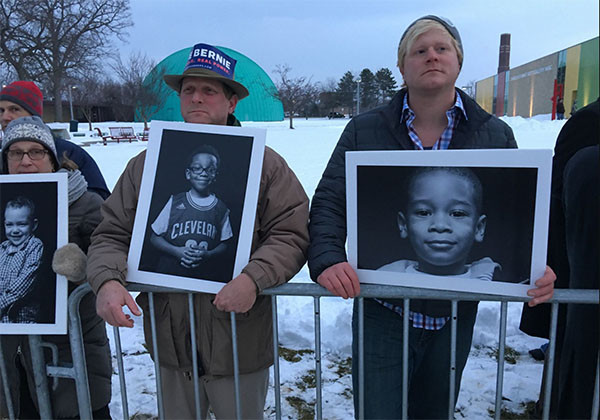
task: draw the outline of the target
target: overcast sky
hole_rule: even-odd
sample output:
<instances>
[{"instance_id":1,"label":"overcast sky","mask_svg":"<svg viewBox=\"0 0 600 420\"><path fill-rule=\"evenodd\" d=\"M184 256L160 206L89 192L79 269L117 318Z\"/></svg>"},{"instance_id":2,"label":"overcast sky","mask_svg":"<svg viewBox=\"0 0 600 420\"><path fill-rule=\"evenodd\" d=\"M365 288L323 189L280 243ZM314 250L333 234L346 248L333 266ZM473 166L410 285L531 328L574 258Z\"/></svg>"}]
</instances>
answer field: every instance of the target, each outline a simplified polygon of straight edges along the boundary
<instances>
[{"instance_id":1,"label":"overcast sky","mask_svg":"<svg viewBox=\"0 0 600 420\"><path fill-rule=\"evenodd\" d=\"M374 71L387 66L400 83L401 77L395 65L397 47L401 34L414 19L429 14L445 16L454 22L462 37L465 54L463 68L457 84L462 85L491 76L497 72L500 34L511 33L511 68L598 36L599 22L599 0L458 0L454 1L404 0L161 0L130 0L134 23L127 44L117 44L124 60L131 51L142 51L158 62L174 52L201 42L229 47L256 61L273 79L273 70L277 64L288 64L292 69L292 76L309 76L315 82L337 81L348 70L357 75L364 67Z\"/></svg>"}]
</instances>

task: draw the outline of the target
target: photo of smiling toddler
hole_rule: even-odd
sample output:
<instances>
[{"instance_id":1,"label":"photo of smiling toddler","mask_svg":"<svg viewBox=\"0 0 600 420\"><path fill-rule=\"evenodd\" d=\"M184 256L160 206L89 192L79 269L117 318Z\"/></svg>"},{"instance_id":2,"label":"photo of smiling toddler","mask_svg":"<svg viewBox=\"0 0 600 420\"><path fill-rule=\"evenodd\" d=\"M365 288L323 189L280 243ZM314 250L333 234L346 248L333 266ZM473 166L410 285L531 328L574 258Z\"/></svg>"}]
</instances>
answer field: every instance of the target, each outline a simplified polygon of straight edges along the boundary
<instances>
[{"instance_id":1,"label":"photo of smiling toddler","mask_svg":"<svg viewBox=\"0 0 600 420\"><path fill-rule=\"evenodd\" d=\"M407 183L405 205L397 214L397 223L401 238L408 240L416 257L416 261L403 259L384 265L378 270L411 273L422 273L446 276L460 276L489 281L493 280L495 270L500 269L500 265L487 256L471 263L468 259L474 245L484 240L487 218L482 209L482 186L480 181L472 171L466 168L454 167L424 167L415 170Z\"/></svg>"},{"instance_id":2,"label":"photo of smiling toddler","mask_svg":"<svg viewBox=\"0 0 600 420\"><path fill-rule=\"evenodd\" d=\"M41 262L44 247L42 241L34 235L39 223L35 215L35 204L28 198L19 196L9 201L5 206L3 223L6 240L0 244L0 321L4 323L32 323L37 322L39 305L29 299L35 287L36 279Z\"/></svg>"}]
</instances>

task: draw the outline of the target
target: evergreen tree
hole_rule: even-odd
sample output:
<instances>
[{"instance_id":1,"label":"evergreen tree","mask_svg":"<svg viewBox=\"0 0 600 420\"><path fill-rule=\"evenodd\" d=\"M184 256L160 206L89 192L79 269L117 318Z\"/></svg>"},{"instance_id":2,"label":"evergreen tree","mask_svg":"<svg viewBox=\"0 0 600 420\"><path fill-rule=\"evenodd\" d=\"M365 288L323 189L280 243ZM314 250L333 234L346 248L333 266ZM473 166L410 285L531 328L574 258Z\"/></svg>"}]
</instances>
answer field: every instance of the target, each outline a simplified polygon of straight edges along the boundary
<instances>
[{"instance_id":1,"label":"evergreen tree","mask_svg":"<svg viewBox=\"0 0 600 420\"><path fill-rule=\"evenodd\" d=\"M354 104L356 88L356 84L354 80L354 77L350 71L347 71L343 76L338 83L336 91L338 98L338 102L343 106L352 109Z\"/></svg>"},{"instance_id":2,"label":"evergreen tree","mask_svg":"<svg viewBox=\"0 0 600 420\"><path fill-rule=\"evenodd\" d=\"M398 90L395 78L393 76L391 71L387 68L382 68L376 72L375 77L377 81L378 85L379 93L379 103L382 104L386 103L395 95Z\"/></svg>"},{"instance_id":3,"label":"evergreen tree","mask_svg":"<svg viewBox=\"0 0 600 420\"><path fill-rule=\"evenodd\" d=\"M373 108L378 105L379 88L377 80L374 74L368 69L366 68L361 71L360 76L361 81L360 84L360 111L363 112Z\"/></svg>"}]
</instances>

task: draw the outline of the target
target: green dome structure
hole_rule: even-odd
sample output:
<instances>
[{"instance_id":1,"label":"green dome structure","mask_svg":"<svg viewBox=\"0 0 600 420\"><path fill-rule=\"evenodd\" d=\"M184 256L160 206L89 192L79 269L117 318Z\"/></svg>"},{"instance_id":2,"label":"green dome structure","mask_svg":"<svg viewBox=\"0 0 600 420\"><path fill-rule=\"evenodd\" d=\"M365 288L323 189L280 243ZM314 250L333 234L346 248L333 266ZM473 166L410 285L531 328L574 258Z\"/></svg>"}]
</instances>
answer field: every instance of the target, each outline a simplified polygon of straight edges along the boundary
<instances>
[{"instance_id":1,"label":"green dome structure","mask_svg":"<svg viewBox=\"0 0 600 420\"><path fill-rule=\"evenodd\" d=\"M249 91L249 96L238 102L234 115L241 121L281 121L284 117L284 112L282 102L268 93L277 90L273 82L263 69L251 59L236 51L225 47L217 46L222 50L237 61L235 72L235 80L243 84ZM172 89L168 89L169 93L164 106L153 115L151 119L169 121L183 121L180 112L179 98ZM182 74L192 47L177 51L163 60L153 69L151 73L164 66L167 74ZM144 79L144 84L150 83L150 75Z\"/></svg>"}]
</instances>

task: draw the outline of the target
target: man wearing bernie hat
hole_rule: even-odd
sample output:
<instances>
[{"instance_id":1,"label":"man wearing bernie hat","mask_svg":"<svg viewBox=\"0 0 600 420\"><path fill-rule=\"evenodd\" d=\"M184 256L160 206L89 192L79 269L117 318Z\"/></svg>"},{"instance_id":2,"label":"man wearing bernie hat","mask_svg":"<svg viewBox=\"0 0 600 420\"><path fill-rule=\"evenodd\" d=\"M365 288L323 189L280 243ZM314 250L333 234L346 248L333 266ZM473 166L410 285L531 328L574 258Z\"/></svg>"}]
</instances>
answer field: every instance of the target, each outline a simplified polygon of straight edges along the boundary
<instances>
[{"instance_id":1,"label":"man wearing bernie hat","mask_svg":"<svg viewBox=\"0 0 600 420\"><path fill-rule=\"evenodd\" d=\"M200 415L206 419L209 407L218 419L236 418L230 315L225 312L238 312L237 335L239 358L241 418L262 418L268 384L269 368L273 363L272 319L270 298L258 295L263 289L284 283L296 274L304 263L308 242L308 199L299 181L283 159L267 146L264 157L250 260L240 275L229 281L217 295L195 294L197 348L190 350L190 330L187 294L154 294L162 387L166 418L196 418L192 365L192 350L200 359ZM145 156L144 151L130 161L103 209L104 219L95 232L88 254L88 279L97 297L97 311L110 325L132 327L134 321L122 311L122 306L127 305L133 314L139 315L140 311L125 287L125 272ZM179 94L181 114L186 122L222 125L240 125L233 113L238 101L249 95L248 90L234 78L235 60L216 47L204 44L193 46L183 74L164 76L165 82ZM148 297L143 293L137 300L144 310L144 324L147 343L151 343Z\"/></svg>"},{"instance_id":2,"label":"man wearing bernie hat","mask_svg":"<svg viewBox=\"0 0 600 420\"><path fill-rule=\"evenodd\" d=\"M17 118L27 116L36 116L42 118L43 110L43 94L35 83L28 81L15 81L3 88L0 92L0 125L2 130L5 130L9 122ZM103 198L107 198L110 193L103 177L96 163L90 155L80 146L64 139L54 138L59 159L65 156L77 164L79 169L85 178L88 184L88 189L97 193Z\"/></svg>"},{"instance_id":3,"label":"man wearing bernie hat","mask_svg":"<svg viewBox=\"0 0 600 420\"><path fill-rule=\"evenodd\" d=\"M364 150L420 150L465 149L517 148L513 134L508 125L487 113L455 85L463 62L463 46L457 29L449 20L429 14L411 23L402 35L397 52L397 63L405 85L389 104L357 116L346 127L332 155L312 200L309 225L310 239L308 262L312 279L336 295L346 298L359 296L360 291L359 278L347 259L344 245L346 237L345 152ZM405 418L404 409L409 418L447 418L453 415L454 407L448 404L450 388L449 375L450 360L451 312L449 302L437 300L412 300L408 314L403 314L403 299L364 299L364 389L359 389L358 307L355 303L353 318L353 379L355 414L365 418ZM462 373L469 352L477 309L477 302L459 302L456 353L456 385L453 402L457 398ZM532 299L528 304L535 305L552 297L555 275L548 267L545 275L536 282L537 287L528 292ZM403 316L408 316L408 407L402 407L403 360ZM364 392L364 407L359 406L359 394Z\"/></svg>"}]
</instances>

